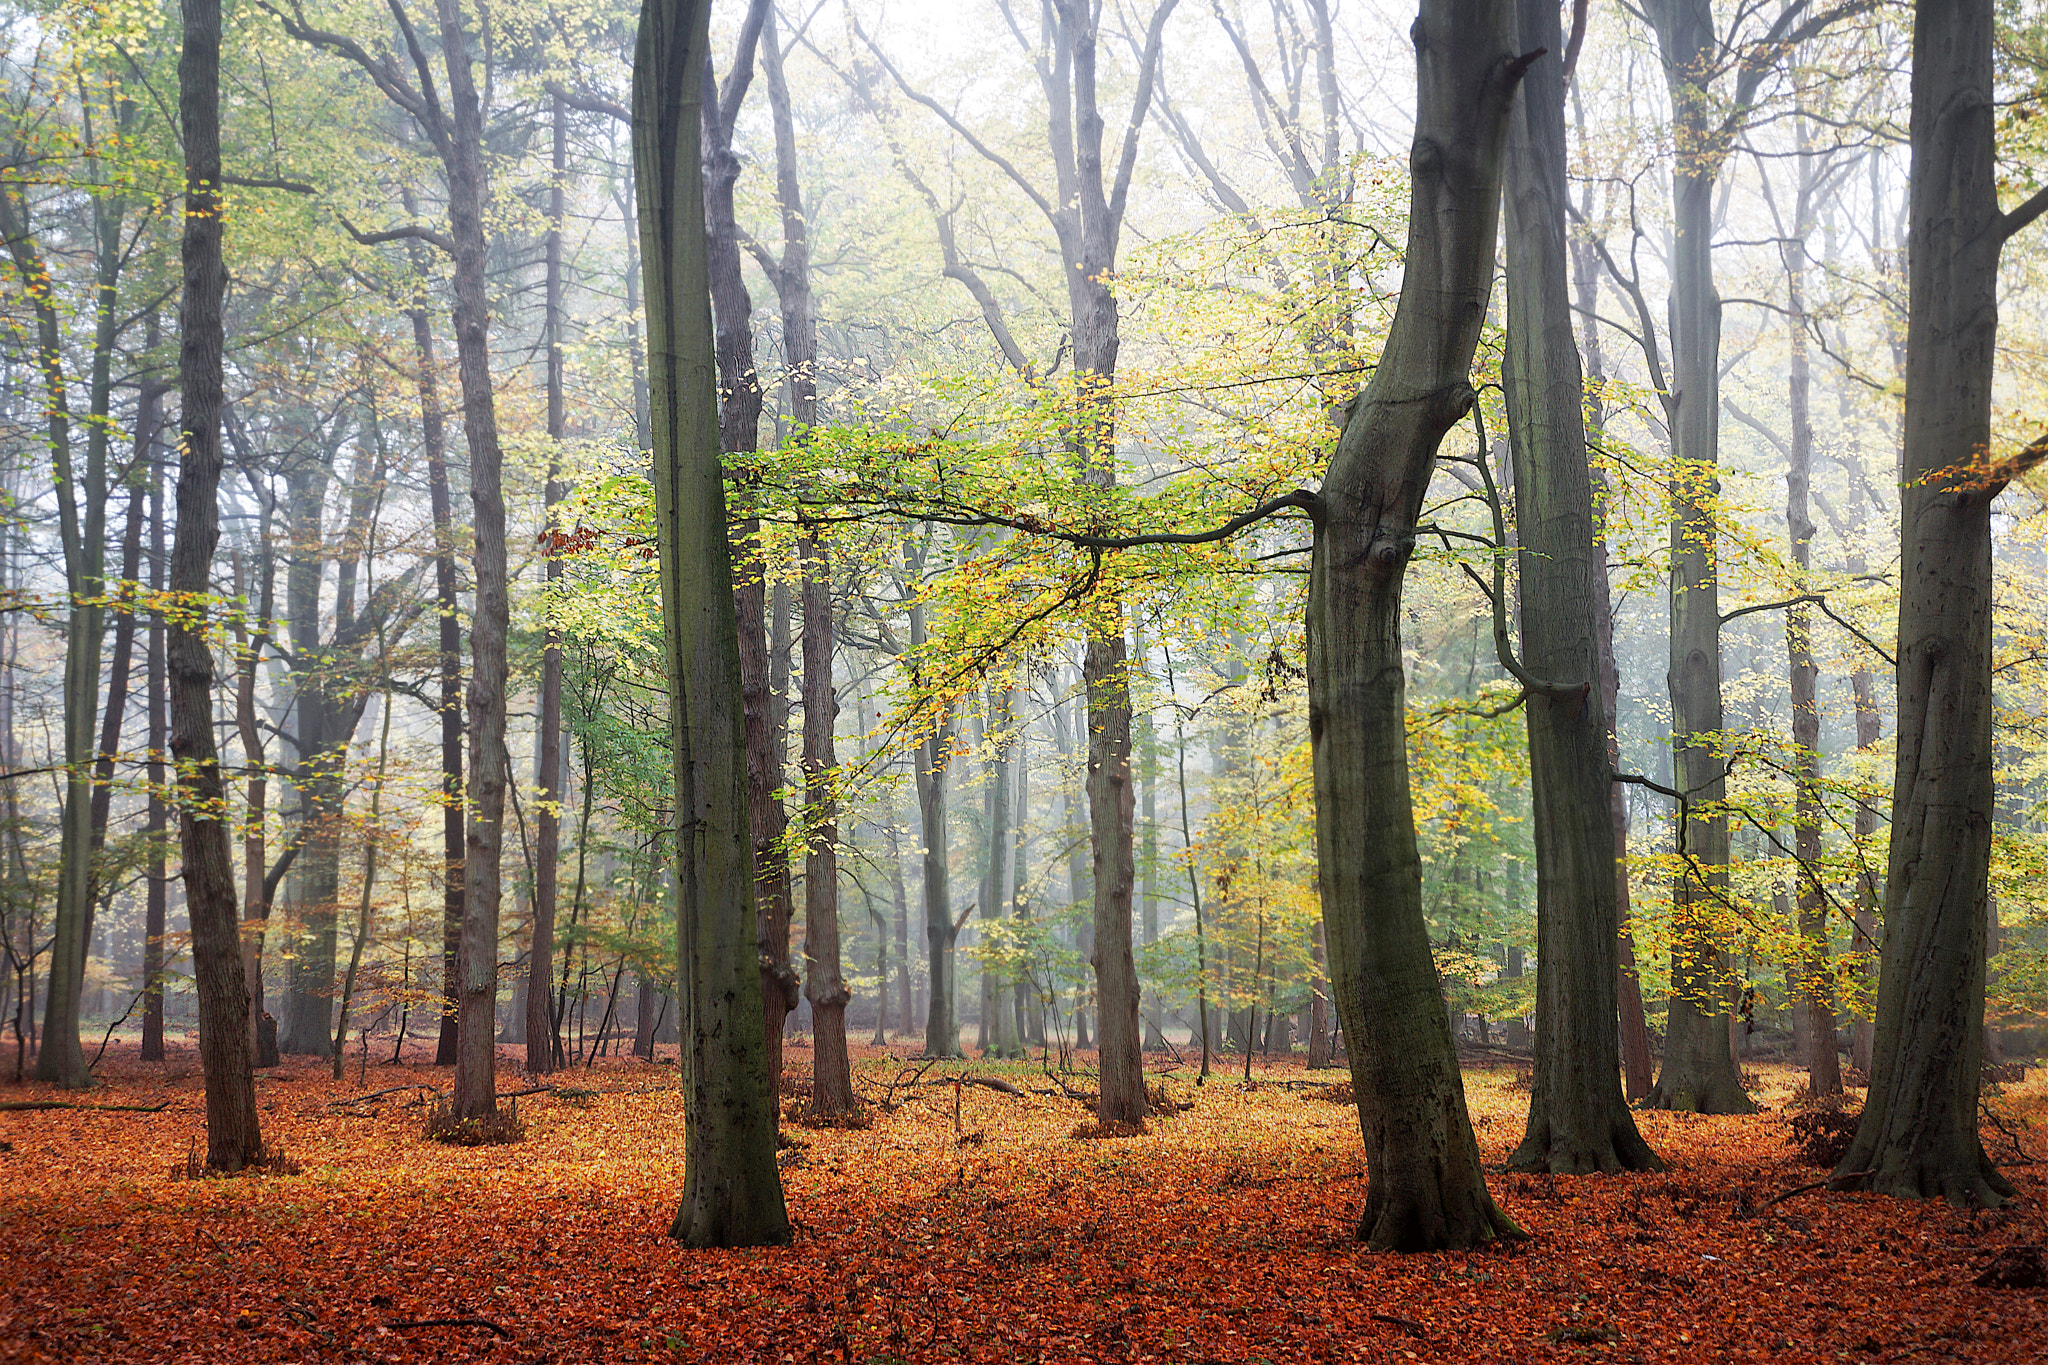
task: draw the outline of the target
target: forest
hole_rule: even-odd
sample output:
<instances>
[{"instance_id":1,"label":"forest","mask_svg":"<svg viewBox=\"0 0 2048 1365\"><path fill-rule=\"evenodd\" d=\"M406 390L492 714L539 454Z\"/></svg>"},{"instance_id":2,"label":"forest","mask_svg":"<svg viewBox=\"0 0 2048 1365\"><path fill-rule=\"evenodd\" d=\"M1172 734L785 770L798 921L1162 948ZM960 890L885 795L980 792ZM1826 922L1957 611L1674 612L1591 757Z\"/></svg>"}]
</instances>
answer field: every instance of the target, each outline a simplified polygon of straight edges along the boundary
<instances>
[{"instance_id":1,"label":"forest","mask_svg":"<svg viewBox=\"0 0 2048 1365\"><path fill-rule=\"evenodd\" d=\"M1229 0L927 4L567 0L5 0L0 13L0 1007L1 1359L1383 1360L2039 1358L2048 1236L2039 1189L2048 1015L2048 375L2048 3L2015 0Z\"/></svg>"}]
</instances>

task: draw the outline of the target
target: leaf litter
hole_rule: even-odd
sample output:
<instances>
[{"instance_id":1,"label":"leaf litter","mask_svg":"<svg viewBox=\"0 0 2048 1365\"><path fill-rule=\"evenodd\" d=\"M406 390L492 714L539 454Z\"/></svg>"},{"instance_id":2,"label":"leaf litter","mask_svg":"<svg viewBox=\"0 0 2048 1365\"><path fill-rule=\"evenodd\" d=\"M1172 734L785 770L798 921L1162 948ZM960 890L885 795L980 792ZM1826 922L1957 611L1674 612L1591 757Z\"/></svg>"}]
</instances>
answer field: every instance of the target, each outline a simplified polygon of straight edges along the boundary
<instances>
[{"instance_id":1,"label":"leaf litter","mask_svg":"<svg viewBox=\"0 0 2048 1365\"><path fill-rule=\"evenodd\" d=\"M1288 1362L2039 1361L2048 1357L2048 1294L2029 1273L2047 1240L2041 1166L2010 1167L2022 1196L2005 1210L1972 1212L1815 1188L1783 1106L1799 1075L1765 1067L1760 1117L1637 1116L1670 1169L1662 1174L1576 1177L1501 1173L1527 1107L1511 1066L1467 1069L1467 1087L1492 1190L1533 1239L1513 1247L1402 1257L1367 1253L1352 1235L1367 1189L1354 1110L1319 1100L1343 1075L1279 1063L1197 1089L1184 1069L1157 1073L1169 1101L1138 1136L1087 1136L1089 1115L1043 1072L1019 1063L944 1063L931 1076L979 1075L1009 1084L891 1088L905 1054L856 1046L860 1086L876 1100L869 1127L807 1127L786 1119L783 1179L797 1235L791 1248L685 1252L664 1236L681 1188L681 1101L672 1066L604 1062L520 1103L526 1138L513 1146L450 1148L422 1136L434 1069L378 1066L341 1084L297 1061L260 1078L265 1137L286 1144L298 1173L181 1180L204 1107L190 1049L162 1068L111 1055L95 1102L164 1109L0 1111L0 1360L121 1362L732 1361L882 1365L892 1362ZM2048 1089L2038 1073L1995 1099L2003 1128L2038 1153L2048 1138ZM20 1086L21 1100L76 1099L45 1087ZM501 1090L524 1087L501 1062Z\"/></svg>"}]
</instances>

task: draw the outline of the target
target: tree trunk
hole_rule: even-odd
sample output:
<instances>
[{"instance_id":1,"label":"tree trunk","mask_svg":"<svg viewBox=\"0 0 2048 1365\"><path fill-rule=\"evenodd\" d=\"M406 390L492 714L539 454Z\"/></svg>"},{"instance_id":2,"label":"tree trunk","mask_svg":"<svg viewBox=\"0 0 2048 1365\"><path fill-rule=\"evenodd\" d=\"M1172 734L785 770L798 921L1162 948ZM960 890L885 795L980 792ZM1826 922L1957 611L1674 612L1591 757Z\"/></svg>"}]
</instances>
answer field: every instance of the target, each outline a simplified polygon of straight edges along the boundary
<instances>
[{"instance_id":1,"label":"tree trunk","mask_svg":"<svg viewBox=\"0 0 2048 1365\"><path fill-rule=\"evenodd\" d=\"M776 1160L776 1079L768 1068L756 936L755 878L747 816L747 770L738 640L716 412L715 356L705 253L700 104L708 41L708 5L701 0L649 0L643 11L635 53L632 100L635 177L641 212L651 374L653 453L677 827L676 880L685 1118L685 1190L670 1235L689 1246L781 1245L791 1238Z\"/></svg>"},{"instance_id":2,"label":"tree trunk","mask_svg":"<svg viewBox=\"0 0 2048 1365\"><path fill-rule=\"evenodd\" d=\"M806 824L805 931L806 995L813 1007L813 1114L827 1119L851 1112L855 1106L847 1047L845 1013L852 994L842 974L837 857L838 840L834 727L838 711L832 676L834 637L829 556L814 527L806 527L798 549L803 568L803 726L804 816Z\"/></svg>"},{"instance_id":3,"label":"tree trunk","mask_svg":"<svg viewBox=\"0 0 2048 1365\"><path fill-rule=\"evenodd\" d=\"M490 311L483 212L489 197L482 116L458 0L436 0L452 111L445 159L449 186L449 221L454 247L454 328L463 401L463 424L469 456L473 534L474 611L471 636L472 667L467 692L469 729L468 822L464 864L465 893L458 967L457 1054L452 1106L458 1119L495 1115L495 1020L503 826L507 774L506 715L508 592L501 458L489 361L488 330Z\"/></svg>"},{"instance_id":4,"label":"tree trunk","mask_svg":"<svg viewBox=\"0 0 2048 1365\"><path fill-rule=\"evenodd\" d=\"M1619 1025L1624 1095L1632 1104L1648 1094L1654 1083L1654 1072L1630 920L1631 895L1628 860L1628 814L1625 789L1617 782L1611 785L1608 798L1616 859L1614 871L1617 924ZM1575 286L1589 394L1588 420L1595 433L1604 426L1606 377L1598 323L1599 273L1592 244L1580 241L1573 248ZM1604 519L1595 546L1601 577L1595 620L1603 710L1607 719L1607 753L1610 769L1620 772L1618 717L1620 675L1614 651L1612 594L1605 568L1610 559ZM1596 467L1593 471L1596 489L1596 509L1608 506L1604 476ZM1583 111L1575 101L1581 132L1584 128Z\"/></svg>"},{"instance_id":5,"label":"tree trunk","mask_svg":"<svg viewBox=\"0 0 2048 1365\"><path fill-rule=\"evenodd\" d=\"M1715 1113L1752 1113L1729 1042L1733 978L1725 950L1730 836L1724 801L1726 764L1721 755L1723 718L1716 522L1721 307L1712 272L1713 191L1726 148L1709 82L1720 68L1710 0L1661 0L1651 11L1674 107L1675 135L1681 148L1673 180L1674 245L1671 300L1673 474L1671 484L1669 673L1674 784L1688 799L1676 817L1678 843L1685 860L1673 890L1671 983L1663 1069L1646 1102L1649 1107Z\"/></svg>"},{"instance_id":6,"label":"tree trunk","mask_svg":"<svg viewBox=\"0 0 2048 1365\"><path fill-rule=\"evenodd\" d=\"M168 909L167 850L168 809L163 799L166 775L163 759L168 741L165 644L163 614L153 610L149 615L146 653L148 784L145 835L148 851L143 971L145 986L141 1060L164 1061L164 939ZM150 537L149 584L154 593L164 591L168 567L164 540L163 469L153 449L148 465ZM260 1005L252 990L252 1009Z\"/></svg>"},{"instance_id":7,"label":"tree trunk","mask_svg":"<svg viewBox=\"0 0 2048 1365\"><path fill-rule=\"evenodd\" d=\"M988 767L989 796L985 870L980 893L979 916L985 929L1009 918L1014 886L1011 858L1013 841L1011 808L1014 744L1014 690L1007 679L990 686L987 739L991 757ZM1001 1058L1023 1055L1010 1002L1011 988L1007 974L985 959L980 973L983 1050Z\"/></svg>"},{"instance_id":8,"label":"tree trunk","mask_svg":"<svg viewBox=\"0 0 2048 1365\"><path fill-rule=\"evenodd\" d=\"M1492 281L1504 143L1520 68L1512 50L1514 7L1506 0L1427 0L1413 28L1419 87L1406 276L1397 313L1373 377L1344 427L1323 485L1309 590L1308 651L1319 876L1335 1003L1343 1026L1368 1163L1369 1191L1357 1235L1373 1249L1417 1250L1472 1246L1521 1233L1486 1191L1424 920L1406 752L1405 692L1400 631L1402 583L1439 442L1475 401L1469 371Z\"/></svg>"},{"instance_id":9,"label":"tree trunk","mask_svg":"<svg viewBox=\"0 0 2048 1365\"><path fill-rule=\"evenodd\" d=\"M1922 0L1915 12L1912 77L1908 343L1901 504L1901 593L1897 655L1897 753L1873 1071L1862 1120L1836 1175L1837 1186L1996 1207L2016 1192L1985 1153L1978 1131L1989 863L1994 801L1991 672L1992 592L1991 504L2017 466L1991 460L1991 399L1996 354L1998 261L2005 241L2020 224L1999 212L1994 151L1993 0Z\"/></svg>"},{"instance_id":10,"label":"tree trunk","mask_svg":"<svg viewBox=\"0 0 2048 1365\"><path fill-rule=\"evenodd\" d=\"M1811 606L1797 602L1786 609L1785 626L1795 770L1794 839L1797 931L1802 946L1793 967L1797 1032L1805 1043L1809 1096L1819 1098L1843 1093L1835 1021L1829 998L1827 894L1819 876L1824 811L1821 799L1820 719L1817 696L1818 670L1812 652ZM1807 236L1813 229L1814 163L1806 151L1807 125L1803 117L1798 124L1801 180L1792 237L1786 248L1788 272L1788 405L1790 424L1787 483L1787 520L1796 592L1810 591L1811 546L1815 530L1809 507L1813 437L1810 406L1809 321L1806 312Z\"/></svg>"},{"instance_id":11,"label":"tree trunk","mask_svg":"<svg viewBox=\"0 0 2048 1365\"><path fill-rule=\"evenodd\" d=\"M454 1065L456 1058L456 1022L459 1008L458 957L465 903L466 804L462 796L464 716L462 701L461 634L452 496L446 456L445 420L438 395L437 361L429 313L423 305L409 310L414 339L423 450L427 463L431 514L434 528L438 655L443 860L441 871L443 894L443 997L435 1065ZM422 267L415 256L415 273Z\"/></svg>"},{"instance_id":12,"label":"tree trunk","mask_svg":"<svg viewBox=\"0 0 2048 1365\"><path fill-rule=\"evenodd\" d=\"M12 256L36 325L35 349L46 392L45 429L70 611L65 631L60 848L44 1018L35 1078L78 1089L92 1084L79 1041L79 1019L92 916L92 792L104 608L105 508L107 500L106 451L110 429L111 365L118 332L118 280L126 254L121 240L126 198L110 191L92 197L94 339L91 352L83 475L77 468L58 302L30 226L28 202L0 189L0 232Z\"/></svg>"},{"instance_id":13,"label":"tree trunk","mask_svg":"<svg viewBox=\"0 0 2048 1365\"><path fill-rule=\"evenodd\" d=\"M1533 810L1537 866L1538 961L1535 1058L1527 1131L1509 1163L1514 1169L1573 1174L1662 1168L1636 1129L1619 1081L1614 838L1609 806L1612 778L1598 677L1597 617L1605 602L1606 572L1598 548L1582 411L1583 390L1566 281L1566 158L1559 9L1554 0L1517 0L1520 50L1545 52L1524 76L1510 131L1506 199L1508 322L1503 374L1511 430L1523 651ZM1495 620L1505 635L1505 606Z\"/></svg>"},{"instance_id":14,"label":"tree trunk","mask_svg":"<svg viewBox=\"0 0 2048 1365\"><path fill-rule=\"evenodd\" d=\"M180 109L187 187L182 250L184 289L181 311L181 460L176 496L177 524L168 576L169 589L194 607L173 619L168 638L172 754L177 763L182 860L200 1015L200 1049L205 1089L208 1168L232 1173L264 1159L247 1041L249 1001L242 968L224 785L215 744L212 711L212 656L205 636L206 598L218 532L218 489L221 466L223 303L226 285L220 196L219 67L221 24L218 0L183 0L183 42L179 65Z\"/></svg>"},{"instance_id":15,"label":"tree trunk","mask_svg":"<svg viewBox=\"0 0 2048 1365\"><path fill-rule=\"evenodd\" d=\"M562 656L560 631L549 626L543 652L538 743L538 770L535 786L536 823L533 914L523 1034L528 1072L540 1074L555 1070L561 1043L554 1028L548 989L553 952L560 836L559 802L562 773ZM566 211L567 149L567 109L560 94L554 96L552 128L552 170L546 251L545 314L547 420L550 450L542 541L556 533L553 511L568 492L560 480L560 451L566 432L563 270L562 237ZM563 574L562 558L550 548L545 565L545 585L551 595Z\"/></svg>"},{"instance_id":16,"label":"tree trunk","mask_svg":"<svg viewBox=\"0 0 2048 1365\"><path fill-rule=\"evenodd\" d=\"M928 999L924 1054L933 1057L960 1057L954 946L957 933L950 904L947 781L953 738L950 709L938 719L933 733L917 747L915 760L922 849L922 881L928 956ZM912 621L913 649L918 648L923 634L922 607L914 607Z\"/></svg>"}]
</instances>

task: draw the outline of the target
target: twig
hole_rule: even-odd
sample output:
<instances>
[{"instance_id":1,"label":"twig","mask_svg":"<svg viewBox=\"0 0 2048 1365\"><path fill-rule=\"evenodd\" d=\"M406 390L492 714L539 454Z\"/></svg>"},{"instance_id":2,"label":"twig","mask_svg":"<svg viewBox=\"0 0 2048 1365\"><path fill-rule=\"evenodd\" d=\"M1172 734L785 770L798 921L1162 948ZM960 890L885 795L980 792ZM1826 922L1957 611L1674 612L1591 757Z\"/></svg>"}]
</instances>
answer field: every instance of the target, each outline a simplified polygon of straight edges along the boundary
<instances>
[{"instance_id":1,"label":"twig","mask_svg":"<svg viewBox=\"0 0 2048 1365\"><path fill-rule=\"evenodd\" d=\"M1839 1175L1831 1175L1823 1179L1798 1186L1777 1195L1758 1206L1755 1212L1759 1213L1797 1195L1832 1185L1837 1180L1851 1180L1873 1175L1874 1171L1866 1170Z\"/></svg>"},{"instance_id":2,"label":"twig","mask_svg":"<svg viewBox=\"0 0 2048 1365\"><path fill-rule=\"evenodd\" d=\"M401 1085L365 1093L330 1102L329 1108L344 1107L376 1099L393 1094L418 1090L439 1094L438 1088L418 1083L407 1085Z\"/></svg>"},{"instance_id":3,"label":"twig","mask_svg":"<svg viewBox=\"0 0 2048 1365\"><path fill-rule=\"evenodd\" d=\"M388 1321L383 1325L393 1330L406 1330L422 1328L449 1326L472 1326L488 1328L501 1337L510 1338L513 1334L506 1328L488 1319L474 1316L429 1319Z\"/></svg>"},{"instance_id":4,"label":"twig","mask_svg":"<svg viewBox=\"0 0 2048 1365\"><path fill-rule=\"evenodd\" d=\"M1371 1320L1396 1326L1413 1337L1426 1340L1428 1336L1427 1330L1418 1322L1398 1315L1379 1312L1374 1312L1369 1315Z\"/></svg>"}]
</instances>

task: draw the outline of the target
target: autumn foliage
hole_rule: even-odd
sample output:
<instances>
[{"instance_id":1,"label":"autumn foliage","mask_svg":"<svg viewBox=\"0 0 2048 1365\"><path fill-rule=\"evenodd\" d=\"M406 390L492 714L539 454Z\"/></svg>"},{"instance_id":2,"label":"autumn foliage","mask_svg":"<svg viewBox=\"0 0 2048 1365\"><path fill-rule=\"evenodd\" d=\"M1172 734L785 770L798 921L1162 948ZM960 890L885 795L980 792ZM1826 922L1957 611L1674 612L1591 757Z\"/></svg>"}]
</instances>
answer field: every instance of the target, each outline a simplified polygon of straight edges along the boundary
<instances>
[{"instance_id":1,"label":"autumn foliage","mask_svg":"<svg viewBox=\"0 0 2048 1365\"><path fill-rule=\"evenodd\" d=\"M522 1099L523 1142L463 1149L426 1140L423 1119L444 1076L425 1066L355 1068L338 1084L313 1064L293 1063L259 1080L266 1135L283 1139L300 1171L229 1179L182 1178L202 1117L196 1059L185 1049L164 1070L111 1059L112 1084L86 1098L40 1087L9 1087L0 1101L156 1106L162 1110L0 1110L0 1359L11 1361L407 1361L1131 1362L1344 1361L2040 1361L2048 1335L2048 1290L2015 1286L2047 1237L2040 1166L2009 1167L2024 1197L1994 1214L1805 1188L1826 1173L1801 1163L1788 1110L1793 1074L1763 1071L1760 1117L1639 1116L1668 1173L1617 1177L1491 1176L1492 1188L1532 1240L1485 1252L1398 1257L1367 1254L1352 1238L1366 1183L1355 1114L1322 1098L1341 1074L1277 1065L1196 1088L1189 1073L1149 1059L1173 1106L1137 1137L1075 1138L1086 1111L1050 1077L1028 1064L943 1063L921 1073L873 1048L857 1049L856 1078L872 1122L867 1128L784 1126L783 1177L799 1235L791 1249L685 1252L664 1236L681 1182L681 1104L672 1067L609 1063ZM2048 1087L2038 1074L1995 1097L1985 1139L1996 1157L2024 1163L2048 1148ZM1480 1147L1495 1170L1520 1134L1527 1096L1512 1089L1514 1069L1467 1069ZM1019 1093L951 1081L961 1074L1000 1080Z\"/></svg>"}]
</instances>

